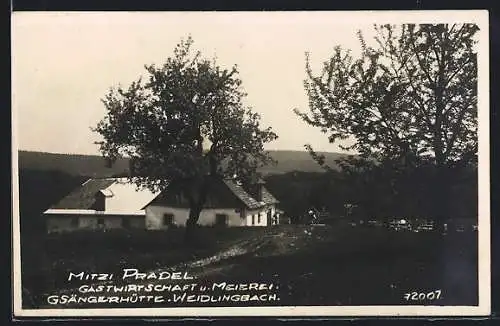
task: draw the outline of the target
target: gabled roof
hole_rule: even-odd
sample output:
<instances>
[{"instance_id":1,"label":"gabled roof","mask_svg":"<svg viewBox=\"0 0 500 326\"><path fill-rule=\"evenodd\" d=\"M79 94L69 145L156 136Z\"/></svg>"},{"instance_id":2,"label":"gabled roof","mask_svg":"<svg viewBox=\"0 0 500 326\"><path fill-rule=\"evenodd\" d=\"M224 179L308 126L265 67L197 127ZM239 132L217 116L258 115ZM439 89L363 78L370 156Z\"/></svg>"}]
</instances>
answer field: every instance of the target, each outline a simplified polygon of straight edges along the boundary
<instances>
[{"instance_id":1,"label":"gabled roof","mask_svg":"<svg viewBox=\"0 0 500 326\"><path fill-rule=\"evenodd\" d=\"M50 208L49 210L92 210L96 201L96 194L100 193L106 197L106 202L105 211L122 212L136 212L142 210L143 206L156 197L158 193L154 193L146 189L142 190L137 190L135 185L128 182L126 178L107 178L105 179L90 179L73 191Z\"/></svg>"},{"instance_id":2,"label":"gabled roof","mask_svg":"<svg viewBox=\"0 0 500 326\"><path fill-rule=\"evenodd\" d=\"M239 185L235 182L231 180L224 180L225 185L230 189L232 193L250 209L254 209L259 208L266 205L266 203L257 201L256 199L251 196L248 192L244 190L242 186Z\"/></svg>"},{"instance_id":3,"label":"gabled roof","mask_svg":"<svg viewBox=\"0 0 500 326\"><path fill-rule=\"evenodd\" d=\"M50 207L52 209L91 209L95 202L95 196L98 192L107 188L116 181L113 179L89 179L79 187L74 190L69 194L63 198L58 202Z\"/></svg>"},{"instance_id":4,"label":"gabled roof","mask_svg":"<svg viewBox=\"0 0 500 326\"><path fill-rule=\"evenodd\" d=\"M264 187L263 186L262 191L263 201L267 204L277 204L280 202Z\"/></svg>"},{"instance_id":5,"label":"gabled roof","mask_svg":"<svg viewBox=\"0 0 500 326\"><path fill-rule=\"evenodd\" d=\"M157 196L160 192L152 192L147 189L142 189L138 190L135 184L132 184L125 179L118 179L104 191L111 193L111 197L106 198L106 204L105 211L135 211L142 210L145 205Z\"/></svg>"},{"instance_id":6,"label":"gabled roof","mask_svg":"<svg viewBox=\"0 0 500 326\"><path fill-rule=\"evenodd\" d=\"M234 180L226 179L223 180L219 179L219 181L212 184L210 193L204 208L220 208L224 207L227 208L232 207L239 208L245 207L249 209L257 209L270 204L275 204L279 202L269 191L262 186L262 201L260 201L254 196L253 196ZM146 205L162 205L176 207L188 207L189 205L184 196L178 196L182 190L176 190L175 185L171 188L168 188Z\"/></svg>"}]
</instances>

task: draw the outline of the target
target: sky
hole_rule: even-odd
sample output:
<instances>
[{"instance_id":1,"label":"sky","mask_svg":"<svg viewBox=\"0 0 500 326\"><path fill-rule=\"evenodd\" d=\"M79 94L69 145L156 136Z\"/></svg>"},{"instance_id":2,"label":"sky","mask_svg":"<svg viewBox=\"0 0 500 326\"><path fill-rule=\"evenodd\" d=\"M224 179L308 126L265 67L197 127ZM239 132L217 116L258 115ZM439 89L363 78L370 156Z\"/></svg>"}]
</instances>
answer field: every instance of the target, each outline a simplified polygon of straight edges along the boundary
<instances>
[{"instance_id":1,"label":"sky","mask_svg":"<svg viewBox=\"0 0 500 326\"><path fill-rule=\"evenodd\" d=\"M237 63L247 97L244 101L262 116L262 125L272 127L280 138L266 145L266 149L289 150L303 150L306 143L311 144L316 151L341 152L337 144L329 144L326 135L302 121L293 112L294 107L304 112L308 110L308 99L303 86L305 76L305 51L309 52L313 69L319 72L322 62L328 59L336 45L352 50L354 56L359 55L360 45L356 33L359 28L370 39L373 22L385 22L384 17L394 19L395 15L383 16L312 12L235 13L185 12L155 13L151 12L37 13L13 13L12 24L12 100L14 119L14 131L19 149L63 153L98 154L98 147L94 143L100 137L89 129L105 116L104 106L100 101L111 87L119 85L127 86L145 73L144 64L161 64L171 55L176 44L190 34L194 40L193 48L209 58L216 56L219 65L229 67Z\"/></svg>"}]
</instances>

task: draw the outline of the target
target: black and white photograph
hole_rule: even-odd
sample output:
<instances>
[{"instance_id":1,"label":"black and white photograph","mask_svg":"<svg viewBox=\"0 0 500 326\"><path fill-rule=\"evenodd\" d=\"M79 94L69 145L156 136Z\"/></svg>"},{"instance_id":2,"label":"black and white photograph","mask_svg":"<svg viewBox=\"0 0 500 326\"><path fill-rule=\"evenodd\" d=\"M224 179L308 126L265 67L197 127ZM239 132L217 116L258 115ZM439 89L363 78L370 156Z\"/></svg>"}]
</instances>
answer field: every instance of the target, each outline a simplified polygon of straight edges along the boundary
<instances>
[{"instance_id":1,"label":"black and white photograph","mask_svg":"<svg viewBox=\"0 0 500 326\"><path fill-rule=\"evenodd\" d=\"M446 11L104 12L14 12L11 17L12 35L13 290L15 317L145 316L486 316L490 314L489 71L488 11L475 10Z\"/></svg>"}]
</instances>

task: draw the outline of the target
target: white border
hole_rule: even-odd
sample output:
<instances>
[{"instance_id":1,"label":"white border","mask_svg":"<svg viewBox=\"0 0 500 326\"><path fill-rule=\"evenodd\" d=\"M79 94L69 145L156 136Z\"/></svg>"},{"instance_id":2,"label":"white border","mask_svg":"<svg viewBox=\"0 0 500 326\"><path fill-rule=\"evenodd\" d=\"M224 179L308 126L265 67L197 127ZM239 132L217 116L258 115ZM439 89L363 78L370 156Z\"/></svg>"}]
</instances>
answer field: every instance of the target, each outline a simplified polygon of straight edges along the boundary
<instances>
[{"instance_id":1,"label":"white border","mask_svg":"<svg viewBox=\"0 0 500 326\"><path fill-rule=\"evenodd\" d=\"M13 288L14 316L19 317L86 317L131 316L151 317L166 316L188 317L199 316L326 316L488 316L491 312L490 285L491 281L490 268L490 227L489 126L489 40L488 10L442 10L440 11L430 11L326 12L233 12L217 13L213 12L151 13L144 12L139 14L164 15L219 15L223 18L256 20L263 15L271 15L278 20L291 20L301 15L314 15L317 21L334 19L341 23L355 24L355 20L376 23L420 23L461 22L475 23L480 26L478 60L478 98L479 174L478 178L479 214L478 222L479 242L479 306L323 306L307 307L303 306L293 307L233 307L171 308L83 309L22 309L21 300L21 269L19 228L18 177L18 146L16 132L12 134L13 192ZM104 13L94 12L84 14L103 15L132 15L136 13ZM12 108L12 127L16 131L16 109ZM40 15L69 14L67 13L35 13ZM15 57L12 57L12 65L15 65Z\"/></svg>"}]
</instances>

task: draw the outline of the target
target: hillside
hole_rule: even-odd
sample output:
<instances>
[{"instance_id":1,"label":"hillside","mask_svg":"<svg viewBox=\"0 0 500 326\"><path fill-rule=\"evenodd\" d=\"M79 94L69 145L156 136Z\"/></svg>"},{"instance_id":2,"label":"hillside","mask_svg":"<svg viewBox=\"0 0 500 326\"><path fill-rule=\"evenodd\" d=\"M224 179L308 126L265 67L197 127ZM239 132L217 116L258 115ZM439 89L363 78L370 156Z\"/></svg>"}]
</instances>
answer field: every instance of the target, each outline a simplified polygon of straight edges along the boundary
<instances>
[{"instance_id":1,"label":"hillside","mask_svg":"<svg viewBox=\"0 0 500 326\"><path fill-rule=\"evenodd\" d=\"M118 173L122 173L128 169L128 161L125 159L120 159L110 168L106 167L106 163L102 157L94 155L66 154L39 152L28 151L18 151L19 170L57 171L76 176L108 177Z\"/></svg>"},{"instance_id":2,"label":"hillside","mask_svg":"<svg viewBox=\"0 0 500 326\"><path fill-rule=\"evenodd\" d=\"M104 160L101 156L93 155L65 154L27 151L19 151L19 168L22 169L47 171L45 170L60 171L75 176L109 177L110 176L124 173L128 168L128 163L127 159L119 159L111 168L107 168ZM278 163L275 165L269 165L260 170L265 174L280 174L294 171L311 172L322 172L321 168L311 157L308 152L302 151L270 151L271 155ZM320 153L325 155L327 164L328 163L332 166L336 166L335 161L345 154L333 153Z\"/></svg>"}]
</instances>

